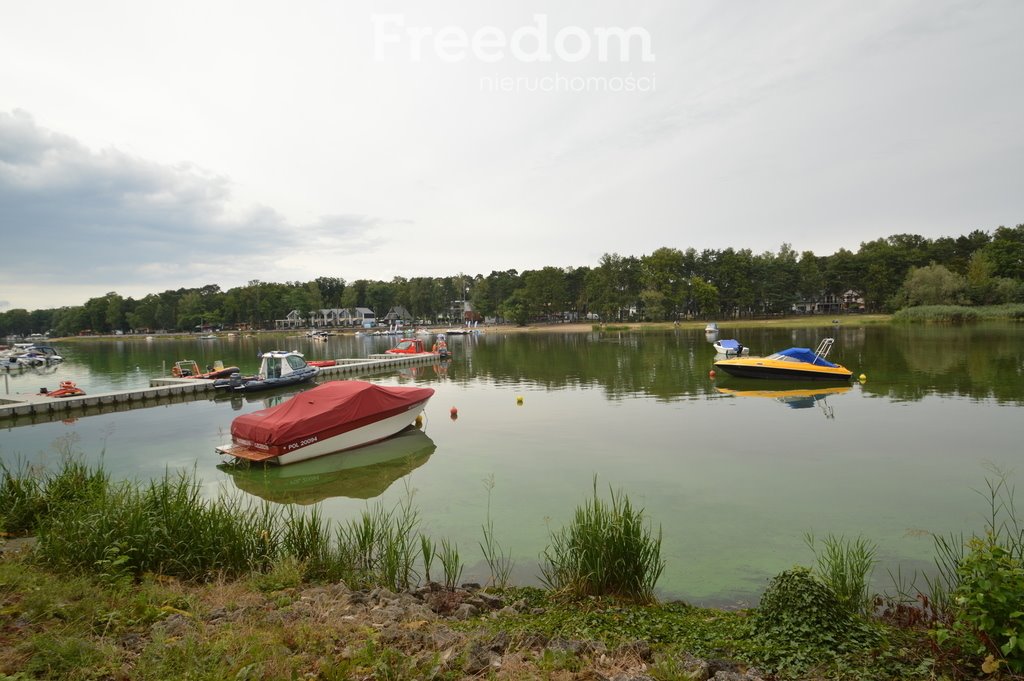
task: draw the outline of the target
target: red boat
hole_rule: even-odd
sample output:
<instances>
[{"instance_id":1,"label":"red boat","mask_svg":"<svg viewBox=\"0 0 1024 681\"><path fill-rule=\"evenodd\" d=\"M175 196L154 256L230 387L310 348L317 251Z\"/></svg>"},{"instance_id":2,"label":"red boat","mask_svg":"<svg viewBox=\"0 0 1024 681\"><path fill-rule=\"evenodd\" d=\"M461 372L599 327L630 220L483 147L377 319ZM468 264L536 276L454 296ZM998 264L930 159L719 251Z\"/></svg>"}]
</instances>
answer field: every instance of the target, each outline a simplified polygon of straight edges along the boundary
<instances>
[{"instance_id":1,"label":"red boat","mask_svg":"<svg viewBox=\"0 0 1024 681\"><path fill-rule=\"evenodd\" d=\"M422 354L427 352L422 340L417 338L403 340L396 346L385 351L385 354Z\"/></svg>"},{"instance_id":2,"label":"red boat","mask_svg":"<svg viewBox=\"0 0 1024 681\"><path fill-rule=\"evenodd\" d=\"M338 363L334 360L310 360L306 362L309 366L320 367L320 368L327 367L333 367Z\"/></svg>"},{"instance_id":3,"label":"red boat","mask_svg":"<svg viewBox=\"0 0 1024 681\"><path fill-rule=\"evenodd\" d=\"M85 395L85 392L81 389L77 387L75 383L69 380L60 382L58 390L48 391L46 394L51 397L56 397L60 398L67 397L80 396Z\"/></svg>"},{"instance_id":4,"label":"red boat","mask_svg":"<svg viewBox=\"0 0 1024 681\"><path fill-rule=\"evenodd\" d=\"M303 392L276 406L236 417L231 426L232 444L217 447L216 452L238 458L284 465L377 442L398 433L410 425L434 393L432 388L404 387L386 387L364 381L350 380L329 382Z\"/></svg>"}]
</instances>

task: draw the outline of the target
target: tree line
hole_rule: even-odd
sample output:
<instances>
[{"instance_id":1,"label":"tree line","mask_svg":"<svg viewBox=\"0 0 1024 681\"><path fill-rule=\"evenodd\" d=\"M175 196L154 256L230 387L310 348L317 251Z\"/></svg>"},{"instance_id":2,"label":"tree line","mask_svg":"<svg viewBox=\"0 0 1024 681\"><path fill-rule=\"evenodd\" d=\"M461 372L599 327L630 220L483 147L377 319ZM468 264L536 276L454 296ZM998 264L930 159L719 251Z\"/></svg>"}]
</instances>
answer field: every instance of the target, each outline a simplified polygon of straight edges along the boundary
<instances>
[{"instance_id":1,"label":"tree line","mask_svg":"<svg viewBox=\"0 0 1024 681\"><path fill-rule=\"evenodd\" d=\"M808 303L842 299L847 292L856 292L857 308L867 312L885 312L920 304L991 304L1024 302L1024 224L954 237L929 238L903 233L862 243L856 253L842 248L828 257L797 251L784 242L776 252L753 253L750 249L701 250L662 247L643 257L606 253L594 267L545 267L538 270L492 271L489 275L395 278L390 281L320 277L310 281L277 283L255 280L223 292L217 284L151 293L138 300L112 292L77 306L35 310L13 309L0 313L0 335L107 333L115 331L189 331L204 327L274 328L274 321L297 309L305 318L318 309L367 307L382 317L394 306L404 306L417 320L461 322L461 308L453 303L467 299L479 315L522 324L534 321L598 318L609 321L773 316L787 314Z\"/></svg>"}]
</instances>

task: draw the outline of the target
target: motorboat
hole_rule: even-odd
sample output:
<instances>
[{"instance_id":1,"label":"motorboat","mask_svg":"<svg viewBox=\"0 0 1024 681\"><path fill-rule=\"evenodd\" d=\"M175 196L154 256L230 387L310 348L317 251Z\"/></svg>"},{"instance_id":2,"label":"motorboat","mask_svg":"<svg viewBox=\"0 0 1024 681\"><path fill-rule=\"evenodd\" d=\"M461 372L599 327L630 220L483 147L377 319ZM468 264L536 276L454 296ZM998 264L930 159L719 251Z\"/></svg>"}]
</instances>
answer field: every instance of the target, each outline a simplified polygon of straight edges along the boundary
<instances>
[{"instance_id":1,"label":"motorboat","mask_svg":"<svg viewBox=\"0 0 1024 681\"><path fill-rule=\"evenodd\" d=\"M714 342L713 346L717 353L728 356L736 356L749 355L749 348L741 344L738 340L732 339L722 339Z\"/></svg>"},{"instance_id":2,"label":"motorboat","mask_svg":"<svg viewBox=\"0 0 1024 681\"><path fill-rule=\"evenodd\" d=\"M208 366L205 372L201 370L198 364L195 360L178 360L175 364L171 371L173 377L178 378L216 379L229 377L233 374L239 372L239 368L234 366L226 368L221 360L216 360L212 366Z\"/></svg>"},{"instance_id":3,"label":"motorboat","mask_svg":"<svg viewBox=\"0 0 1024 681\"><path fill-rule=\"evenodd\" d=\"M314 504L329 498L342 497L357 499L370 499L380 496L395 482L425 463L436 449L435 443L421 430L414 427L408 427L399 433L382 441L352 450L327 455L288 466L278 466L253 463L244 460L224 463L217 467L229 474L235 485L241 490L272 502L305 505Z\"/></svg>"},{"instance_id":4,"label":"motorboat","mask_svg":"<svg viewBox=\"0 0 1024 681\"><path fill-rule=\"evenodd\" d=\"M712 333L716 334L720 331L716 322L708 322L705 327L705 333Z\"/></svg>"},{"instance_id":5,"label":"motorboat","mask_svg":"<svg viewBox=\"0 0 1024 681\"><path fill-rule=\"evenodd\" d=\"M63 357L58 354L55 349L50 346L38 345L31 343L16 343L13 349L0 352L0 366L9 369L20 369L45 366L58 363L63 361Z\"/></svg>"},{"instance_id":6,"label":"motorboat","mask_svg":"<svg viewBox=\"0 0 1024 681\"><path fill-rule=\"evenodd\" d=\"M830 362L826 358L834 343L834 338L824 338L815 351L808 348L792 347L765 357L736 357L719 360L713 364L716 368L738 377L767 379L848 381L852 375L852 371L838 364Z\"/></svg>"},{"instance_id":7,"label":"motorboat","mask_svg":"<svg viewBox=\"0 0 1024 681\"><path fill-rule=\"evenodd\" d=\"M395 346L385 351L385 354L407 354L410 355L427 353L423 340L418 338L409 338L401 341Z\"/></svg>"},{"instance_id":8,"label":"motorboat","mask_svg":"<svg viewBox=\"0 0 1024 681\"><path fill-rule=\"evenodd\" d=\"M326 383L298 394L276 406L239 416L231 424L232 443L215 448L218 453L245 460L283 465L295 463L381 441L405 429L423 409L434 392L432 388L399 386L390 387L353 379Z\"/></svg>"},{"instance_id":9,"label":"motorboat","mask_svg":"<svg viewBox=\"0 0 1024 681\"><path fill-rule=\"evenodd\" d=\"M238 392L264 390L292 385L312 380L319 372L319 368L308 364L301 353L294 351L273 350L268 352L261 353L261 365L257 374L250 376L242 376L237 370L228 377L217 379L214 383L214 388Z\"/></svg>"},{"instance_id":10,"label":"motorboat","mask_svg":"<svg viewBox=\"0 0 1024 681\"><path fill-rule=\"evenodd\" d=\"M66 380L60 382L59 386L56 390L49 391L42 389L41 393L50 397L61 398L80 396L86 395L85 391L78 387L73 381Z\"/></svg>"}]
</instances>

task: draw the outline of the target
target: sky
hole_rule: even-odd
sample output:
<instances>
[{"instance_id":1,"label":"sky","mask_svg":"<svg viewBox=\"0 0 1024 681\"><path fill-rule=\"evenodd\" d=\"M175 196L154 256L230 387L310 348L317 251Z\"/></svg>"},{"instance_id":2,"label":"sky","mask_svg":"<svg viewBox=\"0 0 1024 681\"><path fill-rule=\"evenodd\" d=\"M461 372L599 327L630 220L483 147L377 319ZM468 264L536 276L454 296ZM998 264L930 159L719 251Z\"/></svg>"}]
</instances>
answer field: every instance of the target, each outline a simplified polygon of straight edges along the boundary
<instances>
[{"instance_id":1,"label":"sky","mask_svg":"<svg viewBox=\"0 0 1024 681\"><path fill-rule=\"evenodd\" d=\"M1024 3L1014 0L773 1L585 0L499 2L495 0L235 2L54 1L31 3L0 0L0 310L78 305L111 291L136 298L168 289L216 284L226 289L251 281L307 281L320 276L377 279L596 265L604 252L641 256L661 247L777 251L782 244L824 255L890 235L954 236L1024 223Z\"/></svg>"}]
</instances>

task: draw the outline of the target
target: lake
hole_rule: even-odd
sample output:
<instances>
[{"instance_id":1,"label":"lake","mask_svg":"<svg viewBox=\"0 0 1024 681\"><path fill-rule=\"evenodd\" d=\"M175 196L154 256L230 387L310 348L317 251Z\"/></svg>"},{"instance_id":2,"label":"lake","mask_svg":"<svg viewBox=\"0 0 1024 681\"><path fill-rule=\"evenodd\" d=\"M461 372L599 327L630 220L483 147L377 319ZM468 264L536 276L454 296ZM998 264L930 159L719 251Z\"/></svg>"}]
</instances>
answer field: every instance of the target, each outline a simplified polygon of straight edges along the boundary
<instances>
[{"instance_id":1,"label":"lake","mask_svg":"<svg viewBox=\"0 0 1024 681\"><path fill-rule=\"evenodd\" d=\"M980 494L992 466L1019 473L1024 463L1024 333L1019 325L917 326L859 325L845 316L840 326L815 328L740 327L720 322L722 338L737 337L759 355L793 345L813 348L823 335L837 338L830 358L867 377L841 389L708 376L715 354L702 329L638 332L501 334L449 337L453 361L368 377L387 385L424 384L437 390L426 410L423 430L377 448L242 476L221 470L213 447L226 442L233 417L286 399L290 393L195 401L52 422L0 421L0 457L10 467L22 462L55 465L66 448L104 465L116 478L149 479L170 470L195 471L208 495L236 492L277 503L320 504L325 516L346 520L378 500L388 506L412 492L428 534L455 540L467 564L464 580L487 580L479 544L489 504L497 539L515 558L514 582L536 584L537 562L552 530L565 525L596 485L606 499L609 486L627 493L663 531L666 570L658 586L660 596L711 605L754 603L772 575L813 558L803 539L804 533L862 535L879 544L876 588L890 586L887 569L900 565L904 573L931 566L932 542L928 534L980 530L988 504ZM252 337L80 340L54 344L67 361L47 373L9 374L5 390L32 393L70 379L89 392L148 386L150 376L167 375L175 359L194 359L204 366L218 360L254 372L261 349L299 349L310 359L365 356L393 345L391 337L335 336L327 342L267 334Z\"/></svg>"}]
</instances>

